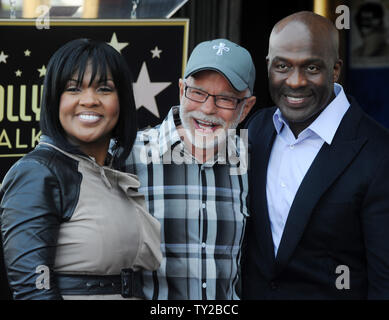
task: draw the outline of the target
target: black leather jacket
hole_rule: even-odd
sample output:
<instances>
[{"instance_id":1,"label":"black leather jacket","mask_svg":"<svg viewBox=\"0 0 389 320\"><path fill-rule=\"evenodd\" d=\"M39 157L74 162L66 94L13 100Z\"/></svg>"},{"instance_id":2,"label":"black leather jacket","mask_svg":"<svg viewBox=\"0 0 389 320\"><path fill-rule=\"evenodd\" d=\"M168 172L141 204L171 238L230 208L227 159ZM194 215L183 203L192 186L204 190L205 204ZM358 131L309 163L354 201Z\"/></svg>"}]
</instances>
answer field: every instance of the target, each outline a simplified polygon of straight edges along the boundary
<instances>
[{"instance_id":1,"label":"black leather jacket","mask_svg":"<svg viewBox=\"0 0 389 320\"><path fill-rule=\"evenodd\" d=\"M54 279L50 278L50 288L40 289L36 283L40 274L40 266L45 266L49 268L51 275L54 264L57 240L60 224L70 219L78 202L82 177L77 168L77 161L69 158L62 153L47 145L40 144L31 152L15 163L4 178L0 192L0 219L5 263L9 284L13 293L14 299L63 299ZM53 144L49 137L42 136L41 141Z\"/></svg>"}]
</instances>

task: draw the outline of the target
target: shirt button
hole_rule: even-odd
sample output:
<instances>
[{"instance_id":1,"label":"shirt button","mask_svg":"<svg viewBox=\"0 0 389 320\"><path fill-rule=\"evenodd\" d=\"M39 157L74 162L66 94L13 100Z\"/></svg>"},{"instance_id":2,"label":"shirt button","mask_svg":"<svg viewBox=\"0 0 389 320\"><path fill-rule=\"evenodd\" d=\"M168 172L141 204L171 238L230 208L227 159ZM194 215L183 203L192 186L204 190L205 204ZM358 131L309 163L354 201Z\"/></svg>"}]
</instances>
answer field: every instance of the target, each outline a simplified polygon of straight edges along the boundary
<instances>
[{"instance_id":1,"label":"shirt button","mask_svg":"<svg viewBox=\"0 0 389 320\"><path fill-rule=\"evenodd\" d=\"M293 145L288 146L291 147L289 148L293 150L295 146Z\"/></svg>"},{"instance_id":2,"label":"shirt button","mask_svg":"<svg viewBox=\"0 0 389 320\"><path fill-rule=\"evenodd\" d=\"M286 186L287 185L283 182L281 182L281 187L285 188Z\"/></svg>"},{"instance_id":3,"label":"shirt button","mask_svg":"<svg viewBox=\"0 0 389 320\"><path fill-rule=\"evenodd\" d=\"M202 288L204 288L204 290L207 286L207 285L204 281L202 284Z\"/></svg>"},{"instance_id":4,"label":"shirt button","mask_svg":"<svg viewBox=\"0 0 389 320\"><path fill-rule=\"evenodd\" d=\"M202 208L205 209L206 208L206 204L204 203L202 203Z\"/></svg>"},{"instance_id":5,"label":"shirt button","mask_svg":"<svg viewBox=\"0 0 389 320\"><path fill-rule=\"evenodd\" d=\"M202 244L202 248L205 248L206 247L206 243L203 242Z\"/></svg>"}]
</instances>

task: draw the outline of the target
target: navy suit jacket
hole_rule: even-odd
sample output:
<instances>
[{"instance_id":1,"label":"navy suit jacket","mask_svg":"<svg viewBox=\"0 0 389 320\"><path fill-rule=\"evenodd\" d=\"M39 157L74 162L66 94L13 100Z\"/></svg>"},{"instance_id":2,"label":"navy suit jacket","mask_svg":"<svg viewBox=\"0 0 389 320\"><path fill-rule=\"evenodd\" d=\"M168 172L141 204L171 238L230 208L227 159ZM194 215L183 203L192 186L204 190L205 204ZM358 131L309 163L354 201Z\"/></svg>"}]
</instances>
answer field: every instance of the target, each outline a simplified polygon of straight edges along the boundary
<instances>
[{"instance_id":1,"label":"navy suit jacket","mask_svg":"<svg viewBox=\"0 0 389 320\"><path fill-rule=\"evenodd\" d=\"M247 226L242 261L242 299L389 299L389 132L367 116L352 98L348 96L351 106L343 118L331 144L324 143L304 178L297 192L289 213L276 257L275 257L266 196L266 180L269 157L276 134L272 119L276 108L263 109L254 114L247 124L250 148L249 179L250 201L250 218Z\"/></svg>"}]
</instances>

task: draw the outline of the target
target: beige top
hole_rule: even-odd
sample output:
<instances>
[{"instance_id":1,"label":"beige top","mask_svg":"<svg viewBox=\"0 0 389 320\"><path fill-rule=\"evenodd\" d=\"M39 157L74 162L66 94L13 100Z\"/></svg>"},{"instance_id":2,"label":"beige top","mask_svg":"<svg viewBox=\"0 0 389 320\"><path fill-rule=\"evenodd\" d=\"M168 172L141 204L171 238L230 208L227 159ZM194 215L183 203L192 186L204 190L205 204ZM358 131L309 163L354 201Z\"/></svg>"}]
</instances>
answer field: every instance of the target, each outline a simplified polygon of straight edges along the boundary
<instances>
[{"instance_id":1,"label":"beige top","mask_svg":"<svg viewBox=\"0 0 389 320\"><path fill-rule=\"evenodd\" d=\"M79 162L78 170L82 177L80 188L79 201L70 220L60 225L54 270L59 273L66 274L107 275L120 275L121 269L126 268L155 270L159 267L162 257L160 246L160 223L146 211L144 196L136 191L140 184L136 176L131 174L118 171L106 166L100 166L91 158L84 157L71 154L51 145L54 148ZM107 295L98 297L102 299L110 299L121 298L120 295Z\"/></svg>"}]
</instances>

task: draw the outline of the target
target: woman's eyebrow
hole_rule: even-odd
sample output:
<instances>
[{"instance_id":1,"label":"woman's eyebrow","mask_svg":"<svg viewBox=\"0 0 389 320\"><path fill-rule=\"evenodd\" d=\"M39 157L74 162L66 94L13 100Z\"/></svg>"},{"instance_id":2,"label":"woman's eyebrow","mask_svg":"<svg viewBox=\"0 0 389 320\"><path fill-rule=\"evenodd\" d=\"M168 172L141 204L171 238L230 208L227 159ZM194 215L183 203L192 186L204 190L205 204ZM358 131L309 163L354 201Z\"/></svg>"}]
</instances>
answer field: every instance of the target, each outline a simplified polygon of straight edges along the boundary
<instances>
[{"instance_id":1,"label":"woman's eyebrow","mask_svg":"<svg viewBox=\"0 0 389 320\"><path fill-rule=\"evenodd\" d=\"M102 79L97 82L100 83L105 83L109 81L110 81L114 83L113 79L107 78L109 79ZM76 79L69 79L68 82L74 82L78 83L79 81ZM82 82L81 80L80 82Z\"/></svg>"},{"instance_id":2,"label":"woman's eyebrow","mask_svg":"<svg viewBox=\"0 0 389 320\"><path fill-rule=\"evenodd\" d=\"M108 78L106 79L102 79L98 82L100 83L104 83L109 81L114 82L113 79Z\"/></svg>"}]
</instances>

